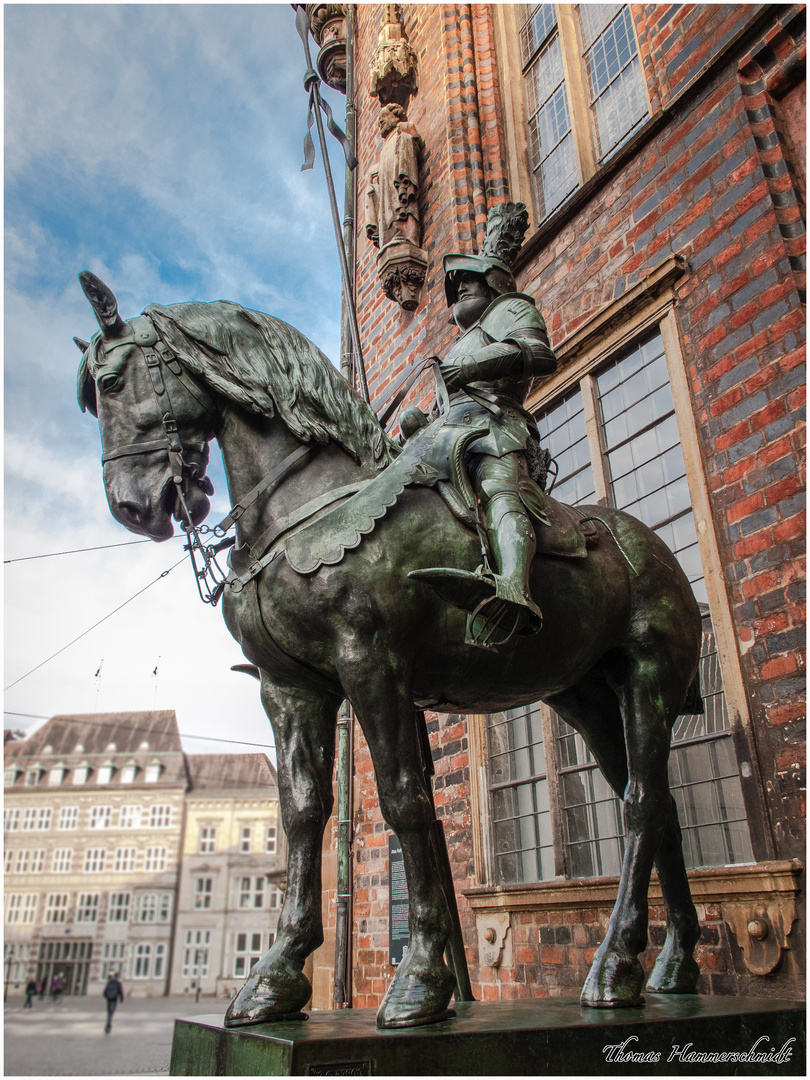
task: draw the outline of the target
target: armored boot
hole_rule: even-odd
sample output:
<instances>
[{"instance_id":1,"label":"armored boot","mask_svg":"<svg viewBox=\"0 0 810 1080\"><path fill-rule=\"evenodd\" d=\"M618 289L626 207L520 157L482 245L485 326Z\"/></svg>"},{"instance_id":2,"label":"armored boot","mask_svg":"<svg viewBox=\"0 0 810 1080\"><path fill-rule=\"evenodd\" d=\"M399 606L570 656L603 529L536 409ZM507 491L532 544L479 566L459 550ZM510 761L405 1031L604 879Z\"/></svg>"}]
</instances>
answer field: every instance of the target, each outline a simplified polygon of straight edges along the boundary
<instances>
[{"instance_id":1,"label":"armored boot","mask_svg":"<svg viewBox=\"0 0 810 1080\"><path fill-rule=\"evenodd\" d=\"M510 606L526 609L530 617L529 621L524 623L523 629L530 632L540 630L543 621L542 612L530 596L530 568L536 548L535 534L527 513L520 500L513 492L499 492L490 499L486 508L485 521L490 549L495 567L495 599L487 606L494 606L499 600Z\"/></svg>"}]
</instances>

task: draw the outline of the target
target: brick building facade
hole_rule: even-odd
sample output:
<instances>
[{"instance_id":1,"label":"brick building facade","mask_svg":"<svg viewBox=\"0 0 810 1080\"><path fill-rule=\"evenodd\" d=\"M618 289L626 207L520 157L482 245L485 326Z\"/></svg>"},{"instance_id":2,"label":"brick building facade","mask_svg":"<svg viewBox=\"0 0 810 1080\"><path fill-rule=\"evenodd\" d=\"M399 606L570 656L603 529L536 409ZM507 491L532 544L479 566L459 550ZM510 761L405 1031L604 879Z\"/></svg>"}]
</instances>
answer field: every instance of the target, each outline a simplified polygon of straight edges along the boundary
<instances>
[{"instance_id":1,"label":"brick building facade","mask_svg":"<svg viewBox=\"0 0 810 1080\"><path fill-rule=\"evenodd\" d=\"M354 45L359 194L380 155L380 48L405 39L414 53L412 89L402 98L421 142L418 207L427 273L416 310L408 310L384 291L377 253L357 212L355 296L372 402L381 411L401 371L416 355L445 354L455 335L444 295L443 254L481 250L488 208L508 199L526 202L532 222L516 267L518 289L534 298L546 319L558 362L557 374L536 384L528 403L559 466L558 498L624 507L656 528L680 557L704 613L703 685L706 716L681 718L674 733L671 776L682 819L693 893L704 931L697 951L701 992L790 998L803 995L804 724L804 635L805 13L804 5L518 5L418 4L357 6ZM621 854L621 813L578 735L541 706L496 716L429 716L437 803L450 850L475 997L497 999L578 993L613 906ZM355 756L353 1005L376 1006L393 973L388 957L387 830L380 817L369 755L358 729ZM664 913L654 879L647 970L664 939ZM409 399L430 406L434 389L425 375ZM329 933L315 969L329 971L333 942ZM314 1003L329 1006L332 991L322 976ZM334 890L325 890L327 928L334 927Z\"/></svg>"}]
</instances>

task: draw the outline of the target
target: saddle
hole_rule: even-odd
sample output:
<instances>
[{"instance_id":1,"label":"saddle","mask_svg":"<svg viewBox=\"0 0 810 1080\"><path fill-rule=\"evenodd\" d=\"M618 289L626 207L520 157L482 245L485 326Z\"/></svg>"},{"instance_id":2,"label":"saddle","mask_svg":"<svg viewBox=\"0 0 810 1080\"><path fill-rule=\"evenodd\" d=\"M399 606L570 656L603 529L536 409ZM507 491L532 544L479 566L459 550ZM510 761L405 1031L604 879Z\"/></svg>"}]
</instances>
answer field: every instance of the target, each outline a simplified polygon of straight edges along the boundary
<instances>
[{"instance_id":1,"label":"saddle","mask_svg":"<svg viewBox=\"0 0 810 1080\"><path fill-rule=\"evenodd\" d=\"M440 418L419 431L406 443L400 455L378 475L336 508L297 530L284 541L284 554L291 568L301 575L312 574L324 565L332 566L341 562L346 551L356 548L386 515L408 485L435 487L457 520L482 536L476 512L476 499L464 465L465 448L482 434L482 430L448 425ZM536 521L537 555L567 558L586 558L588 547L596 542L597 534L593 521L583 521L585 515L541 492L542 506L533 515Z\"/></svg>"}]
</instances>

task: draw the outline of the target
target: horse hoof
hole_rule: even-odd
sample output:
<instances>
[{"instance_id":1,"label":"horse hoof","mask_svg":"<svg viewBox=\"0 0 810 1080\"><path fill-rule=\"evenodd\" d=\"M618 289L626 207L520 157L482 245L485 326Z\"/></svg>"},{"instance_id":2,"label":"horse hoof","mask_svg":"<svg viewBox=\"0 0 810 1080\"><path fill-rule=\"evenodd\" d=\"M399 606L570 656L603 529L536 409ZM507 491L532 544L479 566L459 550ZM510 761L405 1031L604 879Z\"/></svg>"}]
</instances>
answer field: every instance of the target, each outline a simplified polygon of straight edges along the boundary
<instances>
[{"instance_id":1,"label":"horse hoof","mask_svg":"<svg viewBox=\"0 0 810 1080\"><path fill-rule=\"evenodd\" d=\"M654 966L647 984L647 989L650 993L661 994L696 994L700 971L698 965L692 956L666 957L662 952Z\"/></svg>"},{"instance_id":2,"label":"horse hoof","mask_svg":"<svg viewBox=\"0 0 810 1080\"><path fill-rule=\"evenodd\" d=\"M230 1005L224 1019L224 1026L229 1028L289 1020L306 1020L308 1015L300 1011L309 999L312 992L309 980L301 973L280 976L257 973L250 976Z\"/></svg>"},{"instance_id":3,"label":"horse hoof","mask_svg":"<svg viewBox=\"0 0 810 1080\"><path fill-rule=\"evenodd\" d=\"M440 1022L456 1015L455 1011L447 1008L455 988L455 979L449 969L442 971L421 974L411 973L400 979L399 972L390 985L377 1014L377 1027L382 1029L412 1027Z\"/></svg>"},{"instance_id":4,"label":"horse hoof","mask_svg":"<svg viewBox=\"0 0 810 1080\"><path fill-rule=\"evenodd\" d=\"M594 1008L618 1008L638 1006L644 1002L641 990L644 979L644 971L637 957L607 954L593 963L585 982L580 999L582 1005Z\"/></svg>"}]
</instances>

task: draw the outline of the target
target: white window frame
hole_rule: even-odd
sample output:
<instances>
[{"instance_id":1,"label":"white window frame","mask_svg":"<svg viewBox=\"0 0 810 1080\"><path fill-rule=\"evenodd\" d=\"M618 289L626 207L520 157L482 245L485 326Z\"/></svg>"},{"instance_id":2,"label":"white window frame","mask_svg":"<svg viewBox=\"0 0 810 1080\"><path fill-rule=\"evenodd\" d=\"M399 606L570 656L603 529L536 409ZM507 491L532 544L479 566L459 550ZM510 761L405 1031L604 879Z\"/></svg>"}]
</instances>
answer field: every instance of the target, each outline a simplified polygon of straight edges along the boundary
<instances>
[{"instance_id":1,"label":"white window frame","mask_svg":"<svg viewBox=\"0 0 810 1080\"><path fill-rule=\"evenodd\" d=\"M52 857L52 865L51 872L56 874L71 873L73 853L73 848L58 848L53 850Z\"/></svg>"},{"instance_id":2,"label":"white window frame","mask_svg":"<svg viewBox=\"0 0 810 1080\"><path fill-rule=\"evenodd\" d=\"M151 846L145 849L144 858L144 866L143 868L145 872L160 872L165 871L167 863L168 849L164 846Z\"/></svg>"},{"instance_id":3,"label":"white window frame","mask_svg":"<svg viewBox=\"0 0 810 1080\"><path fill-rule=\"evenodd\" d=\"M138 804L126 804L121 806L119 814L119 828L126 829L137 829L141 827L143 812L143 807Z\"/></svg>"},{"instance_id":4,"label":"white window frame","mask_svg":"<svg viewBox=\"0 0 810 1080\"><path fill-rule=\"evenodd\" d=\"M78 825L78 807L74 805L67 805L60 808L59 816L57 824L57 830L62 831L71 831L77 829Z\"/></svg>"},{"instance_id":5,"label":"white window frame","mask_svg":"<svg viewBox=\"0 0 810 1080\"><path fill-rule=\"evenodd\" d=\"M124 846L115 848L113 871L115 873L131 873L135 871L137 866L137 858L138 852L136 846Z\"/></svg>"},{"instance_id":6,"label":"white window frame","mask_svg":"<svg viewBox=\"0 0 810 1080\"><path fill-rule=\"evenodd\" d=\"M113 892L109 894L107 922L113 924L128 924L130 919L131 901L132 894L126 890L121 892Z\"/></svg>"},{"instance_id":7,"label":"white window frame","mask_svg":"<svg viewBox=\"0 0 810 1080\"><path fill-rule=\"evenodd\" d=\"M194 880L193 905L194 910L212 910L213 904L213 900L214 880L212 876L196 876Z\"/></svg>"},{"instance_id":8,"label":"white window frame","mask_svg":"<svg viewBox=\"0 0 810 1080\"><path fill-rule=\"evenodd\" d=\"M253 831L251 825L242 825L240 831L240 853L245 854L250 854L252 847L252 835Z\"/></svg>"},{"instance_id":9,"label":"white window frame","mask_svg":"<svg viewBox=\"0 0 810 1080\"><path fill-rule=\"evenodd\" d=\"M92 830L104 830L111 828L112 818L112 806L108 805L97 805L91 807L90 813L89 828Z\"/></svg>"},{"instance_id":10,"label":"white window frame","mask_svg":"<svg viewBox=\"0 0 810 1080\"><path fill-rule=\"evenodd\" d=\"M75 916L76 923L97 923L100 907L101 894L97 892L93 893L83 893L78 894Z\"/></svg>"},{"instance_id":11,"label":"white window frame","mask_svg":"<svg viewBox=\"0 0 810 1080\"><path fill-rule=\"evenodd\" d=\"M87 848L84 854L83 873L88 874L104 873L106 868L107 858L107 848Z\"/></svg>"},{"instance_id":12,"label":"white window frame","mask_svg":"<svg viewBox=\"0 0 810 1080\"><path fill-rule=\"evenodd\" d=\"M271 825L266 827L265 836L265 854L277 854L278 838L278 829L276 825Z\"/></svg>"},{"instance_id":13,"label":"white window frame","mask_svg":"<svg viewBox=\"0 0 810 1080\"><path fill-rule=\"evenodd\" d=\"M212 853L216 850L217 830L215 826L201 826L199 830L198 849L198 853L203 854L208 854Z\"/></svg>"},{"instance_id":14,"label":"white window frame","mask_svg":"<svg viewBox=\"0 0 810 1080\"><path fill-rule=\"evenodd\" d=\"M172 804L155 804L149 807L149 828L155 828L164 829L171 828L172 824Z\"/></svg>"},{"instance_id":15,"label":"white window frame","mask_svg":"<svg viewBox=\"0 0 810 1080\"><path fill-rule=\"evenodd\" d=\"M47 893L45 903L45 916L44 920L46 924L60 924L66 922L70 903L70 893Z\"/></svg>"},{"instance_id":16,"label":"white window frame","mask_svg":"<svg viewBox=\"0 0 810 1080\"><path fill-rule=\"evenodd\" d=\"M4 807L4 832L14 832L19 831L20 827L21 812L19 807Z\"/></svg>"}]
</instances>

